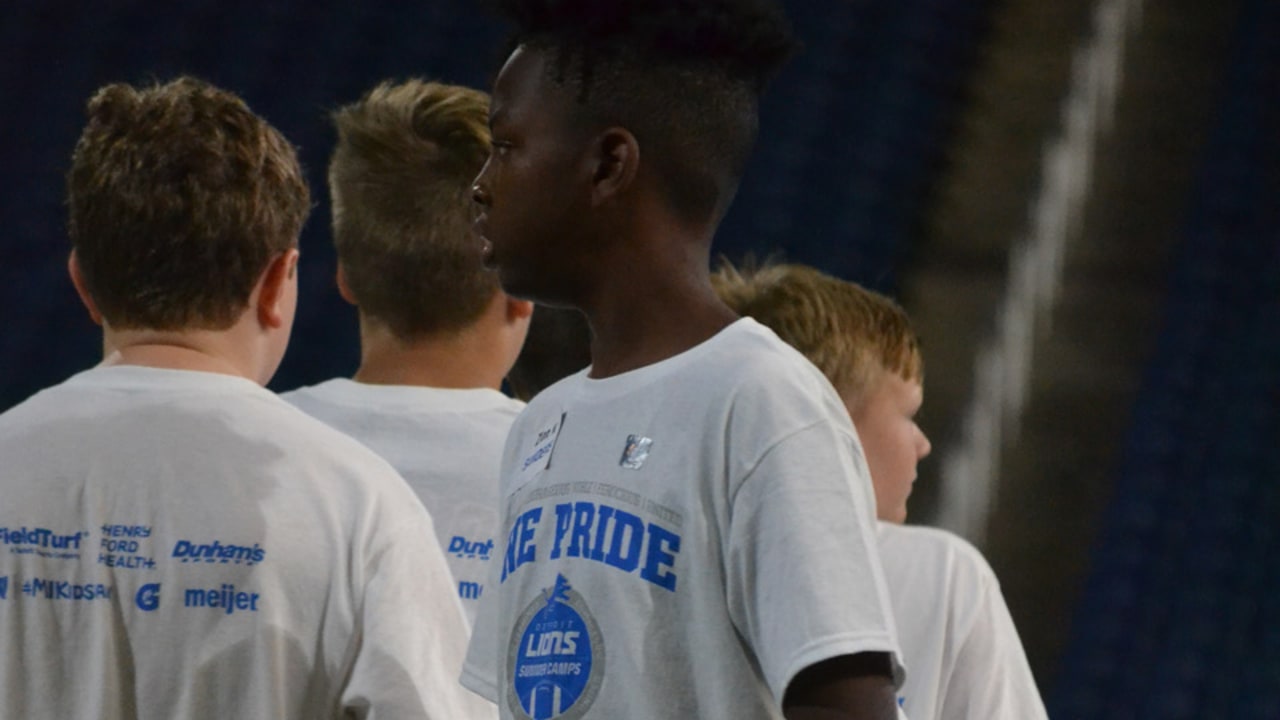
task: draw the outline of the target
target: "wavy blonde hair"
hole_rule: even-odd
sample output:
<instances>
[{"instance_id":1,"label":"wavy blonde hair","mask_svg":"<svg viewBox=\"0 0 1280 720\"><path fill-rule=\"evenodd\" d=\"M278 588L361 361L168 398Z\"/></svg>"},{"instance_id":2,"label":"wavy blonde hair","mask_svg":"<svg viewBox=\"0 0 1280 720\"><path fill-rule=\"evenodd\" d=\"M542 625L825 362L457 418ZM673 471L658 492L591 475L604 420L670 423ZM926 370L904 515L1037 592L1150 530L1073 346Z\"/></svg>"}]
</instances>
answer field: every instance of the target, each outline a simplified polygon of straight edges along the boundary
<instances>
[{"instance_id":1,"label":"wavy blonde hair","mask_svg":"<svg viewBox=\"0 0 1280 720\"><path fill-rule=\"evenodd\" d=\"M413 79L400 83L382 82L357 102L340 108L333 115L339 139L330 161L328 178L332 203L334 242L348 285L359 304L362 315L384 324L401 340L464 329L478 318L499 288L496 277L482 267L479 242L471 233L471 185L490 153L489 95L471 88Z\"/></svg>"}]
</instances>

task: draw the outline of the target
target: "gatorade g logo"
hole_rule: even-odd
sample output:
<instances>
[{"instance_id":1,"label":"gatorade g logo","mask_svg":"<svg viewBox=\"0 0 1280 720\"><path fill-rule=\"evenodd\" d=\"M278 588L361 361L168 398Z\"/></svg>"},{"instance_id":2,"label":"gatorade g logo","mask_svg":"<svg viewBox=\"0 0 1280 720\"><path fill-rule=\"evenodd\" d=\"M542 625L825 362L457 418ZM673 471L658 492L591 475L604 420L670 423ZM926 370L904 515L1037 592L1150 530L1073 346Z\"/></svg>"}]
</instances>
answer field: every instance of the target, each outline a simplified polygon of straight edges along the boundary
<instances>
[{"instance_id":1,"label":"gatorade g logo","mask_svg":"<svg viewBox=\"0 0 1280 720\"><path fill-rule=\"evenodd\" d=\"M576 719L584 717L594 701L603 679L605 655L602 636L582 597L573 590L563 575L558 575L554 588L547 589L527 607L515 624L507 659L509 682L507 706L521 720Z\"/></svg>"},{"instance_id":2,"label":"gatorade g logo","mask_svg":"<svg viewBox=\"0 0 1280 720\"><path fill-rule=\"evenodd\" d=\"M160 601L160 583L149 583L140 587L135 596L135 602L138 608L145 612L150 612L154 611L159 607Z\"/></svg>"}]
</instances>

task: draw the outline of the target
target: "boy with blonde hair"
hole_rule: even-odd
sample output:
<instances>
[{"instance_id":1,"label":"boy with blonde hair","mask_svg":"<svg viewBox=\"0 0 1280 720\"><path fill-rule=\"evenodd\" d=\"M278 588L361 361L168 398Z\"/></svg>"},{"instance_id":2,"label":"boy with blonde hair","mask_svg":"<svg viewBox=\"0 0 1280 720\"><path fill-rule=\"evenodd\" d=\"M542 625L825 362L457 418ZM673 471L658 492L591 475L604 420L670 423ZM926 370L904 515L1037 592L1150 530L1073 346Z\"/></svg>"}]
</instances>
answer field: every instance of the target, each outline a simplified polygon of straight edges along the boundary
<instances>
[{"instance_id":1,"label":"boy with blonde hair","mask_svg":"<svg viewBox=\"0 0 1280 720\"><path fill-rule=\"evenodd\" d=\"M712 277L718 293L730 307L768 327L811 360L830 380L848 409L865 451L876 496L879 544L908 674L899 696L907 715L914 719L976 720L981 719L1033 720L1047 716L993 571L978 551L962 538L938 529L902 525L918 461L928 455L931 443L913 420L923 401L923 361L919 343L905 311L888 297L805 266L784 264L738 269L726 263Z\"/></svg>"},{"instance_id":2,"label":"boy with blonde hair","mask_svg":"<svg viewBox=\"0 0 1280 720\"><path fill-rule=\"evenodd\" d=\"M482 264L480 243L471 232L470 183L489 154L488 95L470 88L418 80L383 84L334 114L339 139L329 165L334 237L339 263L337 281L342 296L359 309L362 363L352 379L339 378L284 394L284 398L306 412L368 445L397 468L433 515L438 541L447 556L468 619L473 618L494 552L494 536L498 521L498 467L507 431L524 404L504 396L498 389L522 347L532 311L532 303L508 298Z\"/></svg>"},{"instance_id":3,"label":"boy with blonde hair","mask_svg":"<svg viewBox=\"0 0 1280 720\"><path fill-rule=\"evenodd\" d=\"M465 644L460 607L441 577L448 573L425 510L390 466L359 444L297 411L262 387L275 372L287 345L297 300L297 240L311 202L292 145L234 95L190 77L151 87L108 85L94 94L68 177L72 281L93 320L102 325L108 356L102 364L41 393L0 416L0 454L5 466L0 514L0 709L13 718L301 718L380 717L448 719L483 716L488 709L457 687L455 676Z\"/></svg>"}]
</instances>

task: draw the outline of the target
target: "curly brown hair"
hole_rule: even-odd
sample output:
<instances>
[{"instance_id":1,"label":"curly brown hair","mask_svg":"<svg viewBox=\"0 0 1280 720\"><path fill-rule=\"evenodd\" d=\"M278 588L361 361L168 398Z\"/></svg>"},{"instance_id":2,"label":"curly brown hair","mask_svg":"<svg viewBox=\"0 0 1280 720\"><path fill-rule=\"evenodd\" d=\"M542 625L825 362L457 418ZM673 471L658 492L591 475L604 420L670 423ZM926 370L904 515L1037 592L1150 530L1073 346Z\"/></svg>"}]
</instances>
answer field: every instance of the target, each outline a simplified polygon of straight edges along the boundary
<instances>
[{"instance_id":1,"label":"curly brown hair","mask_svg":"<svg viewBox=\"0 0 1280 720\"><path fill-rule=\"evenodd\" d=\"M295 246L310 208L310 196L295 151L285 138L234 94L189 76L143 88L116 83L100 88L87 103L88 122L76 146L67 178L70 237L86 287L105 320L114 328L177 329L227 329L240 317L260 276L274 256Z\"/></svg>"}]
</instances>

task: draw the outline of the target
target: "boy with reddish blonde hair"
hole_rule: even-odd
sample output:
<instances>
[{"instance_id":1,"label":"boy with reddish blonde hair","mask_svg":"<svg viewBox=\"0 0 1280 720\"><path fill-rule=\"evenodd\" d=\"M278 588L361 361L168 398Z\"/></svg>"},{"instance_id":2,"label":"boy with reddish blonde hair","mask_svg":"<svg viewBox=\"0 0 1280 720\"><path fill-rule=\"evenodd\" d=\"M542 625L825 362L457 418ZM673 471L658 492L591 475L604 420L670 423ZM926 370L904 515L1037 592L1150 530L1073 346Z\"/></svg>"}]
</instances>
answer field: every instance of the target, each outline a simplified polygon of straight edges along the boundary
<instances>
[{"instance_id":1,"label":"boy with reddish blonde hair","mask_svg":"<svg viewBox=\"0 0 1280 720\"><path fill-rule=\"evenodd\" d=\"M1013 720L1045 718L1046 713L995 576L981 554L965 540L938 529L902 525L918 462L930 453L930 442L913 420L923 401L923 361L919 343L906 312L888 297L802 265L775 264L738 269L726 263L712 276L718 294L737 312L756 319L801 352L828 377L844 401L862 442L876 495L880 552L909 673L899 698L909 718L958 720L995 718Z\"/></svg>"}]
</instances>

